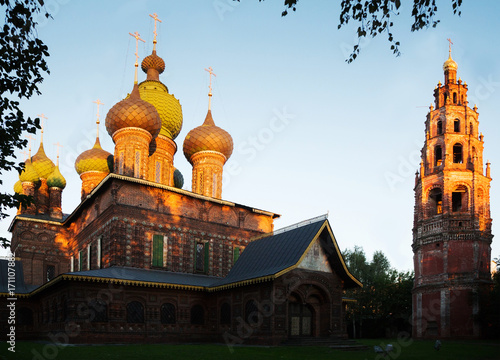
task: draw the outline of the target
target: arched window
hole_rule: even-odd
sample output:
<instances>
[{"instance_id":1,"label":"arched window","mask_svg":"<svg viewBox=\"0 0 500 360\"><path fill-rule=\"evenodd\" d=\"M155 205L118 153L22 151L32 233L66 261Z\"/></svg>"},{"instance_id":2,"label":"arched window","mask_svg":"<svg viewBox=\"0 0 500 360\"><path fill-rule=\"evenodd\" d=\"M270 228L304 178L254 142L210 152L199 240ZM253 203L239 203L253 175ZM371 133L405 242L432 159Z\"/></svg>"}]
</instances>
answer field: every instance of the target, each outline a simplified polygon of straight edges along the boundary
<instances>
[{"instance_id":1,"label":"arched window","mask_svg":"<svg viewBox=\"0 0 500 360\"><path fill-rule=\"evenodd\" d=\"M231 308L229 304L227 303L223 303L221 307L220 314L220 324L227 325L231 323Z\"/></svg>"},{"instance_id":2,"label":"arched window","mask_svg":"<svg viewBox=\"0 0 500 360\"><path fill-rule=\"evenodd\" d=\"M106 322L108 321L107 310L107 305L105 301L98 299L93 299L89 304L89 309L91 314L90 318L91 322Z\"/></svg>"},{"instance_id":3,"label":"arched window","mask_svg":"<svg viewBox=\"0 0 500 360\"><path fill-rule=\"evenodd\" d=\"M258 324L259 320L259 314L257 305L255 301L254 300L250 300L246 303L245 308L245 319L247 323L247 324L252 325Z\"/></svg>"},{"instance_id":4,"label":"arched window","mask_svg":"<svg viewBox=\"0 0 500 360\"><path fill-rule=\"evenodd\" d=\"M442 150L441 146L437 145L435 148L434 154L435 162L434 166L440 166L442 163Z\"/></svg>"},{"instance_id":5,"label":"arched window","mask_svg":"<svg viewBox=\"0 0 500 360\"><path fill-rule=\"evenodd\" d=\"M143 304L137 301L133 301L129 303L128 303L126 307L127 315L127 323L144 323L144 309Z\"/></svg>"},{"instance_id":6,"label":"arched window","mask_svg":"<svg viewBox=\"0 0 500 360\"><path fill-rule=\"evenodd\" d=\"M462 145L457 143L453 147L453 163L463 163Z\"/></svg>"},{"instance_id":7,"label":"arched window","mask_svg":"<svg viewBox=\"0 0 500 360\"><path fill-rule=\"evenodd\" d=\"M470 126L470 135L474 135L473 126L472 121L469 126Z\"/></svg>"},{"instance_id":8,"label":"arched window","mask_svg":"<svg viewBox=\"0 0 500 360\"><path fill-rule=\"evenodd\" d=\"M30 308L22 307L17 310L17 316L16 321L17 325L22 326L29 326L33 325L33 312Z\"/></svg>"},{"instance_id":9,"label":"arched window","mask_svg":"<svg viewBox=\"0 0 500 360\"><path fill-rule=\"evenodd\" d=\"M447 102L448 94L446 93L444 93L444 104L448 103Z\"/></svg>"},{"instance_id":10,"label":"arched window","mask_svg":"<svg viewBox=\"0 0 500 360\"><path fill-rule=\"evenodd\" d=\"M442 134L443 130L442 125L442 121L438 121L437 124L437 134L440 135Z\"/></svg>"},{"instance_id":11,"label":"arched window","mask_svg":"<svg viewBox=\"0 0 500 360\"><path fill-rule=\"evenodd\" d=\"M467 189L464 185L459 185L461 186L456 187L454 191L452 193L452 211L455 212L467 211L468 206Z\"/></svg>"},{"instance_id":12,"label":"arched window","mask_svg":"<svg viewBox=\"0 0 500 360\"><path fill-rule=\"evenodd\" d=\"M433 188L429 193L428 206L428 215L432 216L442 214L442 193L441 189L437 188Z\"/></svg>"},{"instance_id":13,"label":"arched window","mask_svg":"<svg viewBox=\"0 0 500 360\"><path fill-rule=\"evenodd\" d=\"M161 323L164 324L175 324L176 322L176 317L175 306L171 303L163 303L161 307Z\"/></svg>"},{"instance_id":14,"label":"arched window","mask_svg":"<svg viewBox=\"0 0 500 360\"><path fill-rule=\"evenodd\" d=\"M454 122L454 132L460 132L460 121L459 119L455 119Z\"/></svg>"},{"instance_id":15,"label":"arched window","mask_svg":"<svg viewBox=\"0 0 500 360\"><path fill-rule=\"evenodd\" d=\"M453 103L456 104L457 102L457 93L453 93Z\"/></svg>"},{"instance_id":16,"label":"arched window","mask_svg":"<svg viewBox=\"0 0 500 360\"><path fill-rule=\"evenodd\" d=\"M205 322L205 316L203 307L200 305L194 305L191 309L191 318L190 320L191 324L196 325L203 325Z\"/></svg>"}]
</instances>

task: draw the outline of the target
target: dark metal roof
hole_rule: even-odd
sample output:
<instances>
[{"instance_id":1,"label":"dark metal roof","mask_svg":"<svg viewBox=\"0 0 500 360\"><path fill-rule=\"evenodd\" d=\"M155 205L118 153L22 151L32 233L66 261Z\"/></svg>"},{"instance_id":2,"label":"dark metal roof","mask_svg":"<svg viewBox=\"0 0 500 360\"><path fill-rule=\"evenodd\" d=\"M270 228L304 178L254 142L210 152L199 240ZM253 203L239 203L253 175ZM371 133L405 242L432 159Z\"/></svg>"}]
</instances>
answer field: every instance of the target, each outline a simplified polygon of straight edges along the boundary
<instances>
[{"instance_id":1,"label":"dark metal roof","mask_svg":"<svg viewBox=\"0 0 500 360\"><path fill-rule=\"evenodd\" d=\"M128 267L112 267L108 268L68 273L63 275L70 276L97 278L101 278L121 280L132 281L157 283L177 285L201 287L207 287L221 278L216 277L196 274L179 273L161 270L144 269Z\"/></svg>"},{"instance_id":2,"label":"dark metal roof","mask_svg":"<svg viewBox=\"0 0 500 360\"><path fill-rule=\"evenodd\" d=\"M297 264L308 247L326 222L323 218L322 220L284 232L253 241L246 247L226 278L214 285L220 286L252 279L275 275L284 270Z\"/></svg>"},{"instance_id":3,"label":"dark metal roof","mask_svg":"<svg viewBox=\"0 0 500 360\"><path fill-rule=\"evenodd\" d=\"M15 261L14 267L12 268L10 273L11 277L9 278L9 260L5 259L0 259L0 293L9 293L9 290L11 290L16 294L26 294L30 292L38 286L26 285L24 282L24 278L23 269L21 261ZM14 279L11 282L11 287L9 289L9 279Z\"/></svg>"}]
</instances>

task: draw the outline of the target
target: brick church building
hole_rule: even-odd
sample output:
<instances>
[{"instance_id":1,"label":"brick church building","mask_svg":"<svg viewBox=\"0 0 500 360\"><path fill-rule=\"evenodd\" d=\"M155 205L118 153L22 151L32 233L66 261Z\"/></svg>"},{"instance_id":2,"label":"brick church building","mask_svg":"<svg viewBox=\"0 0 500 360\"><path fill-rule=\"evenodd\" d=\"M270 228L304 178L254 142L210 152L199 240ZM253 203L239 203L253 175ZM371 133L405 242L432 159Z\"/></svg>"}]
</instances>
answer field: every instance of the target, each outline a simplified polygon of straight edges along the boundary
<instances>
[{"instance_id":1,"label":"brick church building","mask_svg":"<svg viewBox=\"0 0 500 360\"><path fill-rule=\"evenodd\" d=\"M102 149L97 132L95 145L77 158L75 167L82 180L81 203L69 214L63 214L61 207L62 193L66 183L56 164L45 155L42 139L36 155L30 156L15 188L16 192L33 196L34 202L28 207L20 208L10 227L12 234L11 250L16 255L17 339L54 339L73 343L174 342L210 341L214 342L276 344L297 337L346 337L344 290L362 285L347 269L329 223L324 216L274 232L275 213L223 200L221 195L223 167L233 151L231 135L215 124L210 108L211 90L207 115L203 123L189 132L183 142L183 154L192 166L192 191L182 189L183 177L174 167L174 155L177 150L176 138L182 128L182 109L180 103L159 79L166 65L156 52L156 29L153 50L140 64L147 80L138 83L136 59L136 78L129 96L112 107L106 117L105 126L115 145L113 154ZM1 278L6 279L6 261L0 265Z\"/></svg>"},{"instance_id":2,"label":"brick church building","mask_svg":"<svg viewBox=\"0 0 500 360\"><path fill-rule=\"evenodd\" d=\"M444 338L455 337L473 338L481 336L480 312L482 295L492 284L490 271L491 249L490 245L492 241L490 209L490 163L483 169L483 137L478 128L479 123L477 107L469 108L467 99L468 85L457 77L457 64L451 57L451 47L450 55L443 65L444 75L444 84L439 83L434 92L435 103L430 108L425 124L425 141L422 151L420 170L416 175L413 238L415 281L413 291L413 337Z\"/></svg>"}]
</instances>

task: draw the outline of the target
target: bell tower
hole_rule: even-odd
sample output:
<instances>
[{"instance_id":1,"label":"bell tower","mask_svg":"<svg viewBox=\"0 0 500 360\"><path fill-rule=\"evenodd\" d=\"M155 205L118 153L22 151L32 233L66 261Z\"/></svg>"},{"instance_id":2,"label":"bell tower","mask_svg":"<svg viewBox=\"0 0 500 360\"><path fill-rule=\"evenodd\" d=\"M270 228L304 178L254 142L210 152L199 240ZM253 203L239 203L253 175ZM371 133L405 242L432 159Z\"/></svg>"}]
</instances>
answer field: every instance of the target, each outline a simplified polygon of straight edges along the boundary
<instances>
[{"instance_id":1,"label":"bell tower","mask_svg":"<svg viewBox=\"0 0 500 360\"><path fill-rule=\"evenodd\" d=\"M478 129L479 124L477 107L469 108L467 97L468 85L457 77L457 63L451 58L451 40L450 53L443 66L444 74L444 84L439 83L434 92L435 104L431 106L425 122L425 141L421 153L420 171L416 173L413 242L415 280L413 291L413 337L432 337L478 337L482 334L478 321L481 295L491 282L490 265L492 239L490 209L490 162L483 168L483 156L484 140Z\"/></svg>"}]
</instances>

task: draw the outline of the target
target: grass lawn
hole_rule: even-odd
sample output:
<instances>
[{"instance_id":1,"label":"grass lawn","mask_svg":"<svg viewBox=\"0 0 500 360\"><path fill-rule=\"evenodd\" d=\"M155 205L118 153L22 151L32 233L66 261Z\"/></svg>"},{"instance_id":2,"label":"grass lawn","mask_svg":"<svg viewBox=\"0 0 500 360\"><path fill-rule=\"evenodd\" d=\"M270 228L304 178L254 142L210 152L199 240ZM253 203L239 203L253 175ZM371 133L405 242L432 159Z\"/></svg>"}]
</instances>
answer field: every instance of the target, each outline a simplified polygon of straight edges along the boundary
<instances>
[{"instance_id":1,"label":"grass lawn","mask_svg":"<svg viewBox=\"0 0 500 360\"><path fill-rule=\"evenodd\" d=\"M326 359L330 360L335 359L350 360L383 359L383 357L374 353L373 346L378 345L385 347L385 344L390 343L394 345L394 352L387 357L387 359L418 359L431 360L436 359L445 360L500 359L500 343L491 341L443 341L442 347L439 352L433 349L434 341L391 340L365 340L359 341L371 347L368 351L361 351L347 352L321 347L234 347L231 353L226 345L120 345L68 346L59 348L55 345L30 342L17 342L15 353L7 351L7 345L4 341L0 346L0 359L32 360L51 359L86 360L109 359L125 360L134 359L143 359L147 360L168 359L225 360L223 359L251 360L271 359L300 360L310 359L319 360Z\"/></svg>"}]
</instances>

